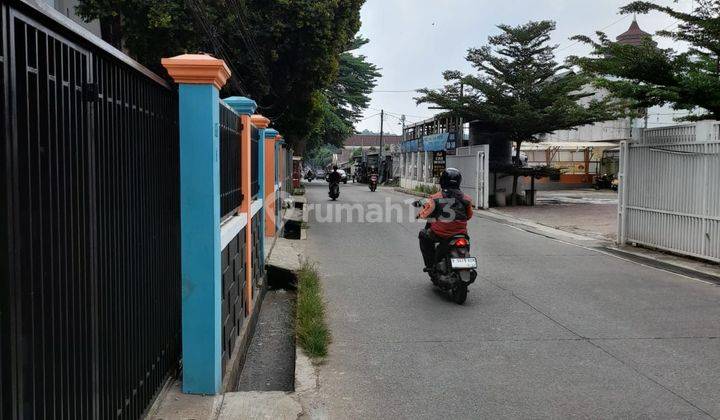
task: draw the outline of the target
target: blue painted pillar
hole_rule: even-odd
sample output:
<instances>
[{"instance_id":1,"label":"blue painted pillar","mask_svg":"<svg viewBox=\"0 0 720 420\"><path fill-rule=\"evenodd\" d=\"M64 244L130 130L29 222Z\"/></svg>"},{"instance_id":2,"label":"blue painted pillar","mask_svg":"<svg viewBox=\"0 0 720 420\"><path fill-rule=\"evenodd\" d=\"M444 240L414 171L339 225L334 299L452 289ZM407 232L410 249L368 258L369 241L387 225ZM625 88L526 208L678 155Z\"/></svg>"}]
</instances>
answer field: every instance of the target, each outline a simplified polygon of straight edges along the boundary
<instances>
[{"instance_id":1,"label":"blue painted pillar","mask_svg":"<svg viewBox=\"0 0 720 420\"><path fill-rule=\"evenodd\" d=\"M180 175L182 314L183 392L197 394L216 394L221 392L222 377L221 364L222 335L221 320L221 300L219 168L219 89L231 74L224 62L207 55L184 55L162 60L169 73L180 86L179 91Z\"/></svg>"}]
</instances>

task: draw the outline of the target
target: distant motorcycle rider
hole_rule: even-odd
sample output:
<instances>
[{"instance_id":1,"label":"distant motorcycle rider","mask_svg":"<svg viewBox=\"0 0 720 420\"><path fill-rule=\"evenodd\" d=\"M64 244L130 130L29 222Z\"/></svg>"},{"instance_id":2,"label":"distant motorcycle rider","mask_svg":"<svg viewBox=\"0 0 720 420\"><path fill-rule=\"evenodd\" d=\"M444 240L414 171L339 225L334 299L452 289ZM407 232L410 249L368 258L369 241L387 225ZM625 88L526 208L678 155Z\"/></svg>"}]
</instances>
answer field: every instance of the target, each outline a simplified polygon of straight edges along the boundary
<instances>
[{"instance_id":1,"label":"distant motorcycle rider","mask_svg":"<svg viewBox=\"0 0 720 420\"><path fill-rule=\"evenodd\" d=\"M337 166L333 166L333 170L334 171L329 174L328 180L331 185L334 184L338 184L341 182L342 178L341 174L338 172L338 168Z\"/></svg>"},{"instance_id":2,"label":"distant motorcycle rider","mask_svg":"<svg viewBox=\"0 0 720 420\"><path fill-rule=\"evenodd\" d=\"M434 269L436 251L436 245L456 235L462 234L467 235L467 221L471 219L473 214L472 199L467 195L463 194L460 188L462 176L459 170L454 168L446 168L440 178L441 191L430 196L424 203L417 217L421 219L429 219L425 227L419 234L419 243L425 266L425 272Z\"/></svg>"}]
</instances>

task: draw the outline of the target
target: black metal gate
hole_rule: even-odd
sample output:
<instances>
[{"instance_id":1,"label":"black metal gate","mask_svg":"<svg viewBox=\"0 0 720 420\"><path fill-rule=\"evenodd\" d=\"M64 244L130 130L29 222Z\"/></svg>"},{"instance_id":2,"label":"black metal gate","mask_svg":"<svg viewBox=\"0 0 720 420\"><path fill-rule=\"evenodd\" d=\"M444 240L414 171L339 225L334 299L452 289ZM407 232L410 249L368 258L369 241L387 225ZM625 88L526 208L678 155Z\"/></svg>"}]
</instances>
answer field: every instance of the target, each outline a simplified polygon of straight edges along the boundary
<instances>
[{"instance_id":1,"label":"black metal gate","mask_svg":"<svg viewBox=\"0 0 720 420\"><path fill-rule=\"evenodd\" d=\"M71 24L22 2L2 2L2 120L3 144L0 150L0 273L2 280L0 287L0 418L139 418L179 358L180 308L178 148L176 94L162 81L107 47L79 35Z\"/></svg>"}]
</instances>

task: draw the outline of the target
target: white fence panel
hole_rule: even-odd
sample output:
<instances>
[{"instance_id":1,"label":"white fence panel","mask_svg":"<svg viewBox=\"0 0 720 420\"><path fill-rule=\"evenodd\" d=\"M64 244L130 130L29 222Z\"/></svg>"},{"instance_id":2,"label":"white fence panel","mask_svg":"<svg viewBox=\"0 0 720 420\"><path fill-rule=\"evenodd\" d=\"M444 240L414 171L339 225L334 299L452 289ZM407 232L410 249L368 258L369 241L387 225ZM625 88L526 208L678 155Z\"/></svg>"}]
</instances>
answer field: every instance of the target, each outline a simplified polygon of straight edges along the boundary
<instances>
[{"instance_id":1,"label":"white fence panel","mask_svg":"<svg viewBox=\"0 0 720 420\"><path fill-rule=\"evenodd\" d=\"M463 181L461 187L464 192L472 197L476 207L485 209L489 208L489 145L482 145L469 148L457 148L457 155L451 155L446 157L446 166L455 168L461 171L463 177Z\"/></svg>"},{"instance_id":2,"label":"white fence panel","mask_svg":"<svg viewBox=\"0 0 720 420\"><path fill-rule=\"evenodd\" d=\"M702 122L695 125L652 129L645 130L642 141L621 144L621 156L618 229L618 243L634 243L714 261L720 261L720 125L716 122Z\"/></svg>"}]
</instances>

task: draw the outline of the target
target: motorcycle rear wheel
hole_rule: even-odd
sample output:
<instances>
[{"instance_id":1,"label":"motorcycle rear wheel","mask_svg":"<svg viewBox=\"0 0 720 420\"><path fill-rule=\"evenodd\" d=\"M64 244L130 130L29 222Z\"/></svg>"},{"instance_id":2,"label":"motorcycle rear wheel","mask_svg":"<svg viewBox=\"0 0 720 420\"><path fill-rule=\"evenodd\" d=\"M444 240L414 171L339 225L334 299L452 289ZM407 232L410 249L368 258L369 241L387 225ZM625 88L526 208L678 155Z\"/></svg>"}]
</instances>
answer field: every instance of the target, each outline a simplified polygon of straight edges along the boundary
<instances>
[{"instance_id":1,"label":"motorcycle rear wheel","mask_svg":"<svg viewBox=\"0 0 720 420\"><path fill-rule=\"evenodd\" d=\"M467 285L463 284L457 284L452 290L452 299L456 304L462 305L466 301L468 290Z\"/></svg>"}]
</instances>

